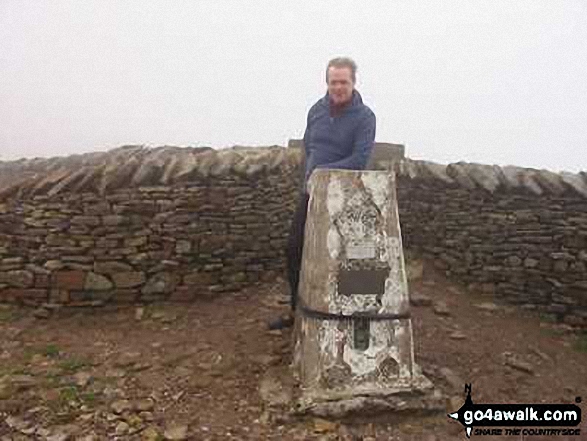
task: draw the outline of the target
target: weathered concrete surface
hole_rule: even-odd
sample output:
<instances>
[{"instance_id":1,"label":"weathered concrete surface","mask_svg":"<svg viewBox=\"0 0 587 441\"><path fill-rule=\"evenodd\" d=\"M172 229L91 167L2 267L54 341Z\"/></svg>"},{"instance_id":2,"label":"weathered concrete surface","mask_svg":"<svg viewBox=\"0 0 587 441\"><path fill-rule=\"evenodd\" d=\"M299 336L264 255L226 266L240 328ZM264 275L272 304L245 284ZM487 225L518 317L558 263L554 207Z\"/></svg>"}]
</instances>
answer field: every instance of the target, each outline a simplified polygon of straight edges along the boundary
<instances>
[{"instance_id":1,"label":"weathered concrete surface","mask_svg":"<svg viewBox=\"0 0 587 441\"><path fill-rule=\"evenodd\" d=\"M310 198L300 282L300 302L303 306L297 311L294 361L301 388L300 407L318 414L339 417L351 412L402 410L413 408L432 408L441 404L431 382L423 376L414 359L411 321L409 317L409 300L396 199L394 173L377 171L316 170L310 178L309 185ZM369 320L352 318L358 313L402 315L402 319ZM308 309L349 317L341 319L318 319L303 311L304 306ZM384 276L379 287L372 283L378 272ZM360 283L356 283L361 277L366 278ZM363 287L373 285L365 291Z\"/></svg>"}]
</instances>

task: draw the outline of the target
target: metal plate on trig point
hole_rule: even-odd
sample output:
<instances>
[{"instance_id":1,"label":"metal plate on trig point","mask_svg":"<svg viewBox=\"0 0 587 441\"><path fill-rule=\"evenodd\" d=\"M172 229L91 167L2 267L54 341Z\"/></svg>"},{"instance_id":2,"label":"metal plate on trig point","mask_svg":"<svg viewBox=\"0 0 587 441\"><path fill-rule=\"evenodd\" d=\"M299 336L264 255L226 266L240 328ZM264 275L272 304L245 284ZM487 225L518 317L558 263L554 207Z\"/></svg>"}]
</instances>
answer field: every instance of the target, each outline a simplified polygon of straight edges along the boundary
<instances>
[{"instance_id":1,"label":"metal plate on trig point","mask_svg":"<svg viewBox=\"0 0 587 441\"><path fill-rule=\"evenodd\" d=\"M360 244L348 245L347 250L347 259L371 259L375 258L376 254L376 247L374 243L358 243Z\"/></svg>"},{"instance_id":2,"label":"metal plate on trig point","mask_svg":"<svg viewBox=\"0 0 587 441\"><path fill-rule=\"evenodd\" d=\"M340 269L338 276L338 293L342 295L365 294L377 295L378 294L384 294L385 288L385 281L389 273L389 269L365 270L367 269L352 270Z\"/></svg>"}]
</instances>

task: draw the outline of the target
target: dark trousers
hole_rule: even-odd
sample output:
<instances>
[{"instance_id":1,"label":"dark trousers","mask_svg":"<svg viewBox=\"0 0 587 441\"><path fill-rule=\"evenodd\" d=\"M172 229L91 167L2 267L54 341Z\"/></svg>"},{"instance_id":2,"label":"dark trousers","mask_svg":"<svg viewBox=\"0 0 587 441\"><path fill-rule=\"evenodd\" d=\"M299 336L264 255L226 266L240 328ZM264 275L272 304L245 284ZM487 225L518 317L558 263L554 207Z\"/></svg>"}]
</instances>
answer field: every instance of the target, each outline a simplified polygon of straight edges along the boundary
<instances>
[{"instance_id":1,"label":"dark trousers","mask_svg":"<svg viewBox=\"0 0 587 441\"><path fill-rule=\"evenodd\" d=\"M309 195L303 192L300 197L296 210L294 214L289 235L286 253L288 282L290 287L291 303L292 312L296 309L298 295L299 275L302 261L305 227L309 199Z\"/></svg>"}]
</instances>

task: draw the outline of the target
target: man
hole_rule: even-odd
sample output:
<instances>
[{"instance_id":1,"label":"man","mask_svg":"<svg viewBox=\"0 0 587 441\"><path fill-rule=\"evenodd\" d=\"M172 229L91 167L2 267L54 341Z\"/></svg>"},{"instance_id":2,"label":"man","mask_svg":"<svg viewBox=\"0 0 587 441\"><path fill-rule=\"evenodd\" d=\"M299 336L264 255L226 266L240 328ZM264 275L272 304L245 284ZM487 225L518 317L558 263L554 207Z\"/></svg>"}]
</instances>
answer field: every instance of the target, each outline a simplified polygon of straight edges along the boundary
<instances>
[{"instance_id":1,"label":"man","mask_svg":"<svg viewBox=\"0 0 587 441\"><path fill-rule=\"evenodd\" d=\"M291 326L293 322L293 316L297 303L298 287L303 248L305 225L308 206L307 182L313 170L317 168L363 170L367 165L374 143L376 127L376 119L374 114L362 101L361 95L355 89L357 66L352 59L344 57L330 59L326 71L327 94L312 106L308 113L304 140L305 156L303 190L299 203L293 218L287 249L287 268L291 299L291 313L268 324L271 329L279 329Z\"/></svg>"}]
</instances>

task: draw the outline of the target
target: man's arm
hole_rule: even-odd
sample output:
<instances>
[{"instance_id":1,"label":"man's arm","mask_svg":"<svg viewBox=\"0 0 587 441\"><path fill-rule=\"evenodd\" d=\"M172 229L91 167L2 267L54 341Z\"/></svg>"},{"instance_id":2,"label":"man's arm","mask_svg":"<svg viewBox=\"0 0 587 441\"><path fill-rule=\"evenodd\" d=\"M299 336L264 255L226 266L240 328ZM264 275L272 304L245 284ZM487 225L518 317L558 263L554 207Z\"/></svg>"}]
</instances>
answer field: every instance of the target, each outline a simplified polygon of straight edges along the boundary
<instances>
[{"instance_id":1,"label":"man's arm","mask_svg":"<svg viewBox=\"0 0 587 441\"><path fill-rule=\"evenodd\" d=\"M302 176L304 180L305 178L306 168L306 164L308 159L309 147L308 148L309 138L309 117L308 115L307 122L305 132L303 138L302 162Z\"/></svg>"},{"instance_id":2,"label":"man's arm","mask_svg":"<svg viewBox=\"0 0 587 441\"><path fill-rule=\"evenodd\" d=\"M340 169L362 170L365 169L372 151L374 143L376 130L376 119L373 112L369 112L359 126L353 146L353 153L346 158L326 164L319 165L315 168Z\"/></svg>"},{"instance_id":3,"label":"man's arm","mask_svg":"<svg viewBox=\"0 0 587 441\"><path fill-rule=\"evenodd\" d=\"M308 112L305 132L303 138L303 147L304 149L302 153L303 158L302 159L302 177L305 181L307 177L306 174L306 165L310 158L311 151L310 142L310 134L311 126L310 122L312 114L314 107L312 107ZM304 181L304 192L306 187Z\"/></svg>"}]
</instances>

